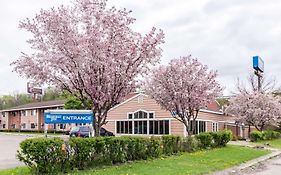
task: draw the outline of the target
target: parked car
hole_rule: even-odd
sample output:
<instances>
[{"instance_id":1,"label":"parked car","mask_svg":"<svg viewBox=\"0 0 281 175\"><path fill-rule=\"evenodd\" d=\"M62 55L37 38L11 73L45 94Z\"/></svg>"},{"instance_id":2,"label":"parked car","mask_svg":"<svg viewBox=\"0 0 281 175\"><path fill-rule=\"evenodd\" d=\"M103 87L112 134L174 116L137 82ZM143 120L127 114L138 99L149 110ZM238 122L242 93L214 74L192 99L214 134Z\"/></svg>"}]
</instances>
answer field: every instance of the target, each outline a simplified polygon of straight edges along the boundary
<instances>
[{"instance_id":1,"label":"parked car","mask_svg":"<svg viewBox=\"0 0 281 175\"><path fill-rule=\"evenodd\" d=\"M76 126L72 128L69 132L70 137L90 137L92 132L93 132L93 128L89 126ZM100 131L100 136L114 136L114 134L113 133L109 131L104 128L101 128Z\"/></svg>"},{"instance_id":2,"label":"parked car","mask_svg":"<svg viewBox=\"0 0 281 175\"><path fill-rule=\"evenodd\" d=\"M100 136L114 136L114 134L113 133L109 131L104 128L101 128L100 131Z\"/></svg>"},{"instance_id":3,"label":"parked car","mask_svg":"<svg viewBox=\"0 0 281 175\"><path fill-rule=\"evenodd\" d=\"M69 133L70 137L90 137L93 131L92 127L88 126L76 126L72 128Z\"/></svg>"}]
</instances>

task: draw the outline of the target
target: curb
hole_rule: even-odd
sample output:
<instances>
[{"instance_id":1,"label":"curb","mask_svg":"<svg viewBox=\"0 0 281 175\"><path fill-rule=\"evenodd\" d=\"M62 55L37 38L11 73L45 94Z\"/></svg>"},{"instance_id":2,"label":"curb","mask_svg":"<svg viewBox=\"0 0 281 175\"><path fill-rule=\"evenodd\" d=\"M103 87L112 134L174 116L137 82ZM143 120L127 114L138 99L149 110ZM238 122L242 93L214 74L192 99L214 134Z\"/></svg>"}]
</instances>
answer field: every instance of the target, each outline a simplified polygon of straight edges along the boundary
<instances>
[{"instance_id":1,"label":"curb","mask_svg":"<svg viewBox=\"0 0 281 175\"><path fill-rule=\"evenodd\" d=\"M34 134L30 133L32 134L28 133L29 134L21 133L14 133L10 132L12 133L6 132L0 132L0 135L6 135L15 136L19 136L34 137L44 137L44 133L40 134ZM48 135L48 137L60 137L65 135Z\"/></svg>"},{"instance_id":2,"label":"curb","mask_svg":"<svg viewBox=\"0 0 281 175\"><path fill-rule=\"evenodd\" d=\"M209 174L210 175L226 175L235 174L239 174L239 171L243 170L257 164L265 161L278 156L281 155L281 150L277 151L275 151L271 153L249 161L245 163L239 164L241 165L236 166L226 169Z\"/></svg>"}]
</instances>

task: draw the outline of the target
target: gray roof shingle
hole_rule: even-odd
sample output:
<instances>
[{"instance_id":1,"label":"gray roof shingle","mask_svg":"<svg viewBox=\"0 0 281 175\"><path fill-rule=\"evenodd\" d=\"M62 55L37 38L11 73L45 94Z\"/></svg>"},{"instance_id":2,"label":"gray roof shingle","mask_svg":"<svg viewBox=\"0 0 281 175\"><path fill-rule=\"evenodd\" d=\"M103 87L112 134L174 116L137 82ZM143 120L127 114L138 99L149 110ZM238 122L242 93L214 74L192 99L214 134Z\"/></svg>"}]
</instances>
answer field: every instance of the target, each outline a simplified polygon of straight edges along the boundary
<instances>
[{"instance_id":1,"label":"gray roof shingle","mask_svg":"<svg viewBox=\"0 0 281 175\"><path fill-rule=\"evenodd\" d=\"M19 110L34 109L42 108L57 107L63 107L66 102L66 100L52 100L54 101L49 101L35 102L22 105L6 109L0 110L2 112L15 111Z\"/></svg>"}]
</instances>

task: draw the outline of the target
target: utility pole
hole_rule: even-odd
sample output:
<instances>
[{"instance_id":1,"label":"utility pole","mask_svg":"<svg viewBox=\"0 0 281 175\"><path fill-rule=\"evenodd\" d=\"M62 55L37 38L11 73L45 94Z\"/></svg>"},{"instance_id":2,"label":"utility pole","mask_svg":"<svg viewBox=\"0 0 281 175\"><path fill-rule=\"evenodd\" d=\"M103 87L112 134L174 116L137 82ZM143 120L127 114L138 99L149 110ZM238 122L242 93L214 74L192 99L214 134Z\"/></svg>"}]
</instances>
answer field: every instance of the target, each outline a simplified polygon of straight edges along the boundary
<instances>
[{"instance_id":1,"label":"utility pole","mask_svg":"<svg viewBox=\"0 0 281 175\"><path fill-rule=\"evenodd\" d=\"M253 62L254 74L257 76L258 80L258 91L262 90L261 89L261 83L263 75L264 69L264 63L262 59L258 56L254 56L253 58Z\"/></svg>"}]
</instances>

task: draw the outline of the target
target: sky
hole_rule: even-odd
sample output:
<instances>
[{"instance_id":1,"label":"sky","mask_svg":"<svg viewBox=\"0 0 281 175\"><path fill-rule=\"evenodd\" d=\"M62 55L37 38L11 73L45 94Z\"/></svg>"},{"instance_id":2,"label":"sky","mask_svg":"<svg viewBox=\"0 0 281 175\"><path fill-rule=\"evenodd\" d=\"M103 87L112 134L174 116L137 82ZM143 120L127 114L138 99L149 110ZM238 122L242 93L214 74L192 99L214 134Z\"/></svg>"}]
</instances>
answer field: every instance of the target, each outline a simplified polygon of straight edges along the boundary
<instances>
[{"instance_id":1,"label":"sky","mask_svg":"<svg viewBox=\"0 0 281 175\"><path fill-rule=\"evenodd\" d=\"M281 73L281 45L281 0L275 0L180 0L143 0L139 1L125 0L109 0L108 5L132 10L131 14L136 20L132 27L134 30L143 34L147 33L153 26L164 31L165 35L165 42L162 46L163 51L161 61L162 64L166 64L170 59L191 54L194 58L198 58L203 64L208 65L210 69L218 71L218 81L224 88L224 95L228 95L235 90L235 86L238 78L246 81L246 77L253 73L252 64L252 57L258 55L265 61L265 75L268 77L275 77L278 82L278 77ZM27 18L32 18L39 12L41 8L46 9L63 4L66 5L72 5L70 0L2 0L0 4L0 95L10 94L22 92L26 92L26 83L29 81L20 77L17 73L13 72L10 63L18 59L22 52L30 53L29 45L25 42L31 35L27 32L18 28L19 22Z\"/></svg>"}]
</instances>

